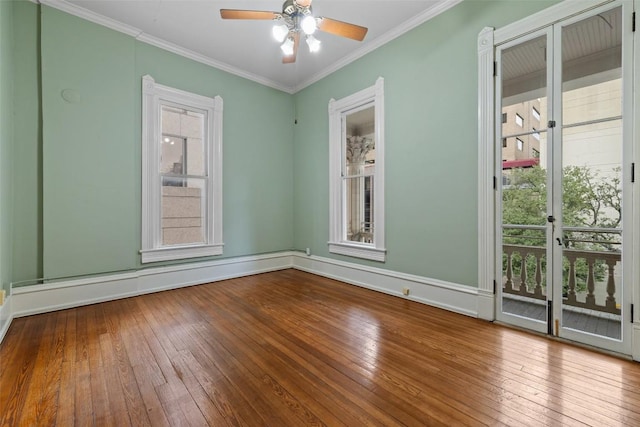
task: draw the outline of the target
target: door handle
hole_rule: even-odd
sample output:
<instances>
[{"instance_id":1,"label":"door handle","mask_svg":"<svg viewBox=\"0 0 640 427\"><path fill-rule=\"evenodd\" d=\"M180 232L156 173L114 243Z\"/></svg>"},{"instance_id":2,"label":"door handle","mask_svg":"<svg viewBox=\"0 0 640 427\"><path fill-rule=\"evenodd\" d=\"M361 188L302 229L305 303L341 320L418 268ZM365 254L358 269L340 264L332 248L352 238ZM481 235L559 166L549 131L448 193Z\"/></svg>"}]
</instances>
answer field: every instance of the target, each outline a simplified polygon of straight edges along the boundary
<instances>
[{"instance_id":1,"label":"door handle","mask_svg":"<svg viewBox=\"0 0 640 427\"><path fill-rule=\"evenodd\" d=\"M559 246L563 246L562 242L560 238L556 238L556 242L557 241Z\"/></svg>"}]
</instances>

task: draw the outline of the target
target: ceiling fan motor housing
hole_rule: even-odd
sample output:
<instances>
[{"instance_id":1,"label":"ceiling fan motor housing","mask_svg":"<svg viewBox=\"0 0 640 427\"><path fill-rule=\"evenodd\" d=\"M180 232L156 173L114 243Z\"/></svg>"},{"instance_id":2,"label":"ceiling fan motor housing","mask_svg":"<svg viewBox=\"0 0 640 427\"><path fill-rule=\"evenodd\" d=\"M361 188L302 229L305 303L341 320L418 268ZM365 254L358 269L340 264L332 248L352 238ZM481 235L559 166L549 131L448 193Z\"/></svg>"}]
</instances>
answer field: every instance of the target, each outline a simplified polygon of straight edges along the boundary
<instances>
[{"instance_id":1,"label":"ceiling fan motor housing","mask_svg":"<svg viewBox=\"0 0 640 427\"><path fill-rule=\"evenodd\" d=\"M286 0L283 4L283 13L287 15L292 15L296 12L297 8L295 4L294 5L294 0Z\"/></svg>"},{"instance_id":2,"label":"ceiling fan motor housing","mask_svg":"<svg viewBox=\"0 0 640 427\"><path fill-rule=\"evenodd\" d=\"M304 6L304 2L300 1L292 0L286 0L283 4L282 8L284 16L285 14L293 18L299 16L311 14L311 4Z\"/></svg>"}]
</instances>

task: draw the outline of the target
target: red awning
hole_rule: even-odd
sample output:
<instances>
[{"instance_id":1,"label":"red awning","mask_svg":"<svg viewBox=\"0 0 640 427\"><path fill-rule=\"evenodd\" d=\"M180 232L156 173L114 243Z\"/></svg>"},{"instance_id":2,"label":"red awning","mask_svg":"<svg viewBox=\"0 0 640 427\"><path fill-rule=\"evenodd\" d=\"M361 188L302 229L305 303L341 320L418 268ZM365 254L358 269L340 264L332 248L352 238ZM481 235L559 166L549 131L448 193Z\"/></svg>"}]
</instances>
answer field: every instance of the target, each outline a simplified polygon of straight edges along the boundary
<instances>
[{"instance_id":1,"label":"red awning","mask_svg":"<svg viewBox=\"0 0 640 427\"><path fill-rule=\"evenodd\" d=\"M519 168L526 168L535 166L539 164L539 158L531 158L527 159L524 159L505 161L502 162L502 170L508 169Z\"/></svg>"}]
</instances>

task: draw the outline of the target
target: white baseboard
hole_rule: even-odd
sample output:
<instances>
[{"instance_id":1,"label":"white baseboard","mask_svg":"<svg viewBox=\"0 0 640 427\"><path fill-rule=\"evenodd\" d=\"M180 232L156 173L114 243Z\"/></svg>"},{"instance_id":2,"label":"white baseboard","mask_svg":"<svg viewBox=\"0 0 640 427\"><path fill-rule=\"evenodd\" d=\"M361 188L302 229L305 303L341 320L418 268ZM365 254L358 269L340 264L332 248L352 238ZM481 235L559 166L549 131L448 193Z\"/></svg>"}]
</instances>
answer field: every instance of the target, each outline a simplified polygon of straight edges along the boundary
<instances>
[{"instance_id":1,"label":"white baseboard","mask_svg":"<svg viewBox=\"0 0 640 427\"><path fill-rule=\"evenodd\" d=\"M202 263L192 263L173 266L150 268L131 272L52 282L44 284L14 288L4 305L0 307L0 343L4 337L13 318L48 312L183 287L289 268L294 268L385 293L405 298L470 316L478 316L477 303L478 293L476 289L452 283L339 261L287 251L272 254L225 259ZM410 289L410 296L404 296L401 290L406 287Z\"/></svg>"},{"instance_id":2,"label":"white baseboard","mask_svg":"<svg viewBox=\"0 0 640 427\"><path fill-rule=\"evenodd\" d=\"M5 298L4 304L0 308L0 344L4 338L13 318L12 313L12 299L10 295Z\"/></svg>"},{"instance_id":3,"label":"white baseboard","mask_svg":"<svg viewBox=\"0 0 640 427\"><path fill-rule=\"evenodd\" d=\"M495 294L492 292L490 292L479 289L478 292L477 307L477 311L478 317L484 320L491 321L496 320L495 311Z\"/></svg>"},{"instance_id":4,"label":"white baseboard","mask_svg":"<svg viewBox=\"0 0 640 427\"><path fill-rule=\"evenodd\" d=\"M638 361L640 362L640 324L636 323L635 322L633 326L632 339L633 346L632 349L632 356L633 360Z\"/></svg>"},{"instance_id":5,"label":"white baseboard","mask_svg":"<svg viewBox=\"0 0 640 427\"><path fill-rule=\"evenodd\" d=\"M272 254L225 259L202 263L194 263L146 269L129 273L108 275L16 288L12 290L11 318L19 317L58 310L177 288L284 269L292 267L292 252L282 252Z\"/></svg>"},{"instance_id":6,"label":"white baseboard","mask_svg":"<svg viewBox=\"0 0 640 427\"><path fill-rule=\"evenodd\" d=\"M296 252L293 256L293 267L297 269L391 295L397 296L473 317L478 317L478 289L454 283L377 268L339 261L323 257L311 256ZM409 288L410 292L408 296L403 295L402 288Z\"/></svg>"},{"instance_id":7,"label":"white baseboard","mask_svg":"<svg viewBox=\"0 0 640 427\"><path fill-rule=\"evenodd\" d=\"M14 318L172 289L290 268L294 268L329 278L466 315L493 321L494 311L494 295L468 286L424 277L316 256L308 256L303 253L286 251L271 254L225 259L202 263L192 263L173 266L150 268L128 273L107 275L15 288L0 307L0 344L4 338ZM632 355L634 360L640 361L640 324L633 324ZM410 288L409 296L403 295L402 288Z\"/></svg>"}]
</instances>

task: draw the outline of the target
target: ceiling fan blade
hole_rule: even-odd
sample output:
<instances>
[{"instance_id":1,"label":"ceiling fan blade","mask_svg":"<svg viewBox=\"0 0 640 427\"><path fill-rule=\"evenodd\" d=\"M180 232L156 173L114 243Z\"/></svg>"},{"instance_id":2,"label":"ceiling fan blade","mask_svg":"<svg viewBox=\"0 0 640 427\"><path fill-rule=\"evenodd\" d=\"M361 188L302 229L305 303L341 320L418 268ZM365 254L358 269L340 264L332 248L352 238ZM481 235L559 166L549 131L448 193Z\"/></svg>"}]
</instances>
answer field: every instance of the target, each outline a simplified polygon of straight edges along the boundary
<instances>
[{"instance_id":1,"label":"ceiling fan blade","mask_svg":"<svg viewBox=\"0 0 640 427\"><path fill-rule=\"evenodd\" d=\"M281 15L280 13L268 11L245 10L227 9L220 9L221 19L236 19L259 20L271 20L275 19Z\"/></svg>"},{"instance_id":2,"label":"ceiling fan blade","mask_svg":"<svg viewBox=\"0 0 640 427\"><path fill-rule=\"evenodd\" d=\"M367 33L368 29L364 27L336 20L329 18L321 17L318 25L318 29L325 32L359 41L363 40Z\"/></svg>"},{"instance_id":3,"label":"ceiling fan blade","mask_svg":"<svg viewBox=\"0 0 640 427\"><path fill-rule=\"evenodd\" d=\"M299 39L300 37L298 32L296 32L294 38L293 54L288 56L283 56L283 60L282 61L284 64L293 63L296 61L297 51L298 51Z\"/></svg>"}]
</instances>

